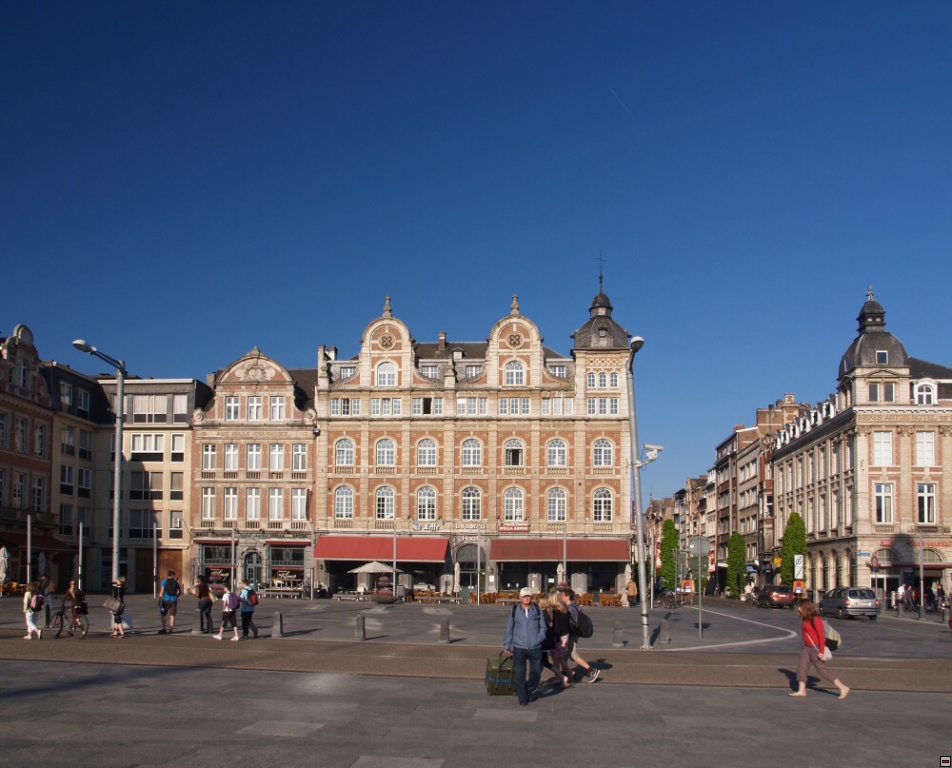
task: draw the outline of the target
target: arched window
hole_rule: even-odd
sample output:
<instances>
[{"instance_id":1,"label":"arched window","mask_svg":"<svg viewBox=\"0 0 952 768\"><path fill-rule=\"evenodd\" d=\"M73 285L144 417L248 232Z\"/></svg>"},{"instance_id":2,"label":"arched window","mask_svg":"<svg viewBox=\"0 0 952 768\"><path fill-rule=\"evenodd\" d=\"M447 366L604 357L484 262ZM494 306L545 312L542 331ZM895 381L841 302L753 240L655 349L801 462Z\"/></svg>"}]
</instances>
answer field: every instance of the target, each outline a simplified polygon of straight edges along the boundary
<instances>
[{"instance_id":1,"label":"arched window","mask_svg":"<svg viewBox=\"0 0 952 768\"><path fill-rule=\"evenodd\" d=\"M468 438L462 442L462 465L472 467L481 466L481 444L476 438Z\"/></svg>"},{"instance_id":2,"label":"arched window","mask_svg":"<svg viewBox=\"0 0 952 768\"><path fill-rule=\"evenodd\" d=\"M547 522L565 522L567 509L567 495L564 489L560 488L553 488L548 491L546 499L547 517Z\"/></svg>"},{"instance_id":3,"label":"arched window","mask_svg":"<svg viewBox=\"0 0 952 768\"><path fill-rule=\"evenodd\" d=\"M335 466L353 466L355 454L353 441L345 438L338 441L335 445Z\"/></svg>"},{"instance_id":4,"label":"arched window","mask_svg":"<svg viewBox=\"0 0 952 768\"><path fill-rule=\"evenodd\" d=\"M521 386L525 384L525 366L519 361L508 361L504 367L504 383L508 386Z\"/></svg>"},{"instance_id":5,"label":"arched window","mask_svg":"<svg viewBox=\"0 0 952 768\"><path fill-rule=\"evenodd\" d=\"M619 385L619 377L617 373L614 372L609 375L609 386L612 388L617 388Z\"/></svg>"},{"instance_id":6,"label":"arched window","mask_svg":"<svg viewBox=\"0 0 952 768\"><path fill-rule=\"evenodd\" d=\"M511 439L506 441L504 446L505 454L505 466L523 466L524 462L524 447L522 442L517 439Z\"/></svg>"},{"instance_id":7,"label":"arched window","mask_svg":"<svg viewBox=\"0 0 952 768\"><path fill-rule=\"evenodd\" d=\"M935 401L935 389L933 383L921 383L916 386L916 403L919 405L932 405Z\"/></svg>"},{"instance_id":8,"label":"arched window","mask_svg":"<svg viewBox=\"0 0 952 768\"><path fill-rule=\"evenodd\" d=\"M524 507L524 495L522 489L511 487L505 490L504 495L504 518L506 522L519 521L523 521L525 512Z\"/></svg>"},{"instance_id":9,"label":"arched window","mask_svg":"<svg viewBox=\"0 0 952 768\"><path fill-rule=\"evenodd\" d=\"M394 441L388 438L379 440L376 446L376 464L379 466L395 466L395 445Z\"/></svg>"},{"instance_id":10,"label":"arched window","mask_svg":"<svg viewBox=\"0 0 952 768\"><path fill-rule=\"evenodd\" d=\"M428 438L419 441L417 445L417 466L436 466L437 462L437 445L435 440Z\"/></svg>"},{"instance_id":11,"label":"arched window","mask_svg":"<svg viewBox=\"0 0 952 768\"><path fill-rule=\"evenodd\" d=\"M461 518L464 520L481 520L481 493L479 489L474 487L468 487L463 489L461 496Z\"/></svg>"},{"instance_id":12,"label":"arched window","mask_svg":"<svg viewBox=\"0 0 952 768\"><path fill-rule=\"evenodd\" d=\"M612 514L613 498L611 490L606 488L599 488L594 491L593 498L593 522L612 522Z\"/></svg>"},{"instance_id":13,"label":"arched window","mask_svg":"<svg viewBox=\"0 0 952 768\"><path fill-rule=\"evenodd\" d=\"M353 519L354 515L354 492L352 488L344 486L340 486L335 490L334 509L335 519Z\"/></svg>"},{"instance_id":14,"label":"arched window","mask_svg":"<svg viewBox=\"0 0 952 768\"><path fill-rule=\"evenodd\" d=\"M379 364L377 368L376 377L376 385L382 387L389 387L396 386L397 380L395 363L387 361Z\"/></svg>"},{"instance_id":15,"label":"arched window","mask_svg":"<svg viewBox=\"0 0 952 768\"><path fill-rule=\"evenodd\" d=\"M593 465L597 467L613 466L613 447L610 441L606 439L597 439L593 445Z\"/></svg>"},{"instance_id":16,"label":"arched window","mask_svg":"<svg viewBox=\"0 0 952 768\"><path fill-rule=\"evenodd\" d=\"M377 520L393 520L395 507L394 503L395 497L394 489L390 487L385 486L377 489L375 496L375 516Z\"/></svg>"},{"instance_id":17,"label":"arched window","mask_svg":"<svg viewBox=\"0 0 952 768\"><path fill-rule=\"evenodd\" d=\"M567 446L565 441L561 439L555 439L548 442L546 453L546 462L548 467L563 467L567 466Z\"/></svg>"},{"instance_id":18,"label":"arched window","mask_svg":"<svg viewBox=\"0 0 952 768\"><path fill-rule=\"evenodd\" d=\"M598 388L606 388L608 380L606 373L600 373L598 376Z\"/></svg>"},{"instance_id":19,"label":"arched window","mask_svg":"<svg viewBox=\"0 0 952 768\"><path fill-rule=\"evenodd\" d=\"M593 373L588 373L586 379L588 388L595 388L596 384L596 375Z\"/></svg>"},{"instance_id":20,"label":"arched window","mask_svg":"<svg viewBox=\"0 0 952 768\"><path fill-rule=\"evenodd\" d=\"M424 486L418 490L417 497L417 518L420 520L431 521L436 519L436 500L437 496L435 488Z\"/></svg>"}]
</instances>

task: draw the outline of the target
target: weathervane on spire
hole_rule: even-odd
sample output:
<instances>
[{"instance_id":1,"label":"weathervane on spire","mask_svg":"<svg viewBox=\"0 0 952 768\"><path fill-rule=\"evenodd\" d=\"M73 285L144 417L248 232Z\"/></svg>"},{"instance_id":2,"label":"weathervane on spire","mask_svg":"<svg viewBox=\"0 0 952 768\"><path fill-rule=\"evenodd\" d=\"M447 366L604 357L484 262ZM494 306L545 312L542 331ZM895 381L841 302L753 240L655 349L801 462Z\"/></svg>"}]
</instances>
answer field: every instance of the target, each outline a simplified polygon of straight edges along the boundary
<instances>
[{"instance_id":1,"label":"weathervane on spire","mask_svg":"<svg viewBox=\"0 0 952 768\"><path fill-rule=\"evenodd\" d=\"M867 301L873 301L874 299L872 286L871 283L868 287L867 297Z\"/></svg>"},{"instance_id":2,"label":"weathervane on spire","mask_svg":"<svg viewBox=\"0 0 952 768\"><path fill-rule=\"evenodd\" d=\"M603 265L606 260L603 257L600 250L597 260L599 263L599 293L603 293Z\"/></svg>"}]
</instances>

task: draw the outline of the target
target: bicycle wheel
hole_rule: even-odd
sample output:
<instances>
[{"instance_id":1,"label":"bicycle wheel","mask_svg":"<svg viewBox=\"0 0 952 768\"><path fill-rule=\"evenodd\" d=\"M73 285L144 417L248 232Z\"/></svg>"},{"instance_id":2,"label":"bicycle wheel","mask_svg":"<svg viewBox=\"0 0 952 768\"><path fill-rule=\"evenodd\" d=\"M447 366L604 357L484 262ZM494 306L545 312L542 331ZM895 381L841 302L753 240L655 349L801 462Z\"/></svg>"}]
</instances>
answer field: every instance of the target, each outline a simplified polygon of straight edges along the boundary
<instances>
[{"instance_id":1,"label":"bicycle wheel","mask_svg":"<svg viewBox=\"0 0 952 768\"><path fill-rule=\"evenodd\" d=\"M51 631L54 637L59 638L63 630L64 619L62 611L53 617L51 624Z\"/></svg>"},{"instance_id":2,"label":"bicycle wheel","mask_svg":"<svg viewBox=\"0 0 952 768\"><path fill-rule=\"evenodd\" d=\"M87 616L82 614L77 616L77 624L73 631L81 638L85 638L88 632L89 625Z\"/></svg>"}]
</instances>

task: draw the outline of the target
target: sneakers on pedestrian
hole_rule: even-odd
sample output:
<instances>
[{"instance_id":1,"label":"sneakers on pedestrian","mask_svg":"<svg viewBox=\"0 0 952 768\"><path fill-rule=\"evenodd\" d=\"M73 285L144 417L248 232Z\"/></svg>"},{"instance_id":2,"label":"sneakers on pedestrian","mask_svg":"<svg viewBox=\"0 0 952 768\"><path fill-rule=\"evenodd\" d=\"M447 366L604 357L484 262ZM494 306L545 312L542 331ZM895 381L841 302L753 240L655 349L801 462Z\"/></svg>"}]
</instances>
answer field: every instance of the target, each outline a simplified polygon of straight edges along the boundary
<instances>
[{"instance_id":1,"label":"sneakers on pedestrian","mask_svg":"<svg viewBox=\"0 0 952 768\"><path fill-rule=\"evenodd\" d=\"M600 669L594 668L590 670L588 677L588 682L593 683L597 680L600 674Z\"/></svg>"},{"instance_id":2,"label":"sneakers on pedestrian","mask_svg":"<svg viewBox=\"0 0 952 768\"><path fill-rule=\"evenodd\" d=\"M216 634L212 636L215 637L213 638L219 641L221 641L223 636Z\"/></svg>"},{"instance_id":3,"label":"sneakers on pedestrian","mask_svg":"<svg viewBox=\"0 0 952 768\"><path fill-rule=\"evenodd\" d=\"M232 643L233 642L237 642L241 639L237 636L235 636L231 638Z\"/></svg>"}]
</instances>

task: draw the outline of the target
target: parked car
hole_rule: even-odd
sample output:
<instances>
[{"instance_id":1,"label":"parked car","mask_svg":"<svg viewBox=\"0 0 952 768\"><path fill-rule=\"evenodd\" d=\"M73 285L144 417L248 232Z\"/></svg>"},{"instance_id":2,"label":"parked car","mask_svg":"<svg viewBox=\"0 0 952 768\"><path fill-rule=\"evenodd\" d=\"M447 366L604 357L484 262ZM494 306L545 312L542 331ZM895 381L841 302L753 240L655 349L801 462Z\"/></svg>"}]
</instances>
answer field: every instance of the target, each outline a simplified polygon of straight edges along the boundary
<instances>
[{"instance_id":1,"label":"parked car","mask_svg":"<svg viewBox=\"0 0 952 768\"><path fill-rule=\"evenodd\" d=\"M757 596L756 603L757 606L766 608L775 607L788 607L793 608L796 601L794 592L790 586L782 585L768 585L761 589Z\"/></svg>"},{"instance_id":2,"label":"parked car","mask_svg":"<svg viewBox=\"0 0 952 768\"><path fill-rule=\"evenodd\" d=\"M870 620L875 620L880 612L880 601L871 589L858 587L840 587L829 590L820 602L820 612L825 615L836 615L839 619L857 616L868 616Z\"/></svg>"}]
</instances>

